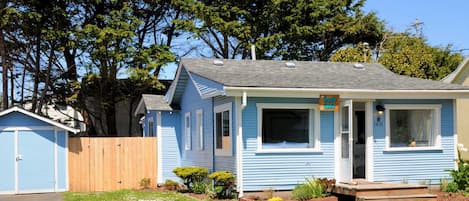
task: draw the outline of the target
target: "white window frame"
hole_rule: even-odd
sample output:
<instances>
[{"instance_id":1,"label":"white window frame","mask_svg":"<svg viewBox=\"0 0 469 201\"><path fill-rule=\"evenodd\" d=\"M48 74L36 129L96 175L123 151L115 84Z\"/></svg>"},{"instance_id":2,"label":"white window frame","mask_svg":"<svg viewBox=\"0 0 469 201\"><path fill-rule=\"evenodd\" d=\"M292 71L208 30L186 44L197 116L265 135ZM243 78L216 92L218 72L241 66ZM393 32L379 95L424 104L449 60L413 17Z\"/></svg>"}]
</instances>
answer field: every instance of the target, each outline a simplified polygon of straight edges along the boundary
<instances>
[{"instance_id":1,"label":"white window frame","mask_svg":"<svg viewBox=\"0 0 469 201\"><path fill-rule=\"evenodd\" d=\"M258 135L258 144L257 153L282 153L315 152L320 152L320 112L317 104L300 104L278 103L256 103L257 111ZM263 109L308 109L310 118L309 127L309 136L313 138L314 143L314 147L310 148L289 148L267 149L262 149L262 125L263 117L262 119ZM313 120L310 120L312 116Z\"/></svg>"},{"instance_id":2,"label":"white window frame","mask_svg":"<svg viewBox=\"0 0 469 201\"><path fill-rule=\"evenodd\" d=\"M203 123L203 111L202 109L198 109L197 111L196 109L196 135L198 139L198 146L199 150L204 150L204 140Z\"/></svg>"},{"instance_id":3,"label":"white window frame","mask_svg":"<svg viewBox=\"0 0 469 201\"><path fill-rule=\"evenodd\" d=\"M213 119L214 125L214 139L215 155L218 156L232 156L233 143L233 139L232 124L233 124L232 117L232 103L230 102L231 103L227 103L220 105L214 107ZM219 113L226 112L224 111L228 111L229 115L229 127L230 147L226 147L224 146L220 149L216 147L217 138L216 121L216 114Z\"/></svg>"},{"instance_id":4,"label":"white window frame","mask_svg":"<svg viewBox=\"0 0 469 201\"><path fill-rule=\"evenodd\" d=\"M192 148L192 143L191 126L191 117L190 112L186 112L184 118L184 130L185 146L185 150L191 150Z\"/></svg>"},{"instance_id":5,"label":"white window frame","mask_svg":"<svg viewBox=\"0 0 469 201\"><path fill-rule=\"evenodd\" d=\"M385 151L408 151L431 150L441 150L441 108L441 104L384 104L385 112L386 133L385 142ZM433 131L435 140L433 146L419 147L391 147L390 136L391 138L390 123L390 110L433 110Z\"/></svg>"},{"instance_id":6,"label":"white window frame","mask_svg":"<svg viewBox=\"0 0 469 201\"><path fill-rule=\"evenodd\" d=\"M152 137L156 136L155 133L155 123L153 119L153 117L150 117L149 119L148 117L146 132L147 130L146 137ZM152 130L153 135L150 135L150 130ZM152 128L150 128L150 123L152 123Z\"/></svg>"}]
</instances>

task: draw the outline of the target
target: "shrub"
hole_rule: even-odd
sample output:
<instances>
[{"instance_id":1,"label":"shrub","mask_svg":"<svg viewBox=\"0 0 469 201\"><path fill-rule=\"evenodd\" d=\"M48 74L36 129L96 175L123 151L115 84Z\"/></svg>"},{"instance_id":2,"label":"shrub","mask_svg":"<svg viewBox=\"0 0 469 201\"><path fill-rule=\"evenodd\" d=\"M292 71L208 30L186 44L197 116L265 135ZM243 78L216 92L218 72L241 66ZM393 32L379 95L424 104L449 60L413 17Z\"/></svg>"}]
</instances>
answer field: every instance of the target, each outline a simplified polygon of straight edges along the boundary
<instances>
[{"instance_id":1,"label":"shrub","mask_svg":"<svg viewBox=\"0 0 469 201\"><path fill-rule=\"evenodd\" d=\"M452 183L456 183L454 184L457 185L457 189L463 191L469 191L469 161L462 159L461 155L461 151L467 151L467 147L466 149L461 143L459 146L458 144L458 159L457 161L458 165L458 169L456 170L449 170L453 181ZM448 185L451 184L450 182Z\"/></svg>"},{"instance_id":2,"label":"shrub","mask_svg":"<svg viewBox=\"0 0 469 201\"><path fill-rule=\"evenodd\" d=\"M140 180L139 184L142 189L149 189L151 184L151 179L149 178L144 178Z\"/></svg>"},{"instance_id":3,"label":"shrub","mask_svg":"<svg viewBox=\"0 0 469 201\"><path fill-rule=\"evenodd\" d=\"M197 167L178 167L173 170L173 171L178 177L182 179L184 184L188 187L189 191L193 191L192 190L193 183L197 182L201 182L205 180L208 174L208 170L207 168Z\"/></svg>"},{"instance_id":4,"label":"shrub","mask_svg":"<svg viewBox=\"0 0 469 201\"><path fill-rule=\"evenodd\" d=\"M267 200L269 201L282 201L284 200L280 197L273 197L269 199Z\"/></svg>"},{"instance_id":5,"label":"shrub","mask_svg":"<svg viewBox=\"0 0 469 201\"><path fill-rule=\"evenodd\" d=\"M214 184L213 190L216 194L216 197L220 199L230 198L234 198L235 196L235 178L233 174L229 172L225 171L218 171L209 175L208 177L213 180Z\"/></svg>"},{"instance_id":6,"label":"shrub","mask_svg":"<svg viewBox=\"0 0 469 201\"><path fill-rule=\"evenodd\" d=\"M450 184L449 182L444 190L446 192L457 192L458 190L458 185L454 182L450 182Z\"/></svg>"},{"instance_id":7,"label":"shrub","mask_svg":"<svg viewBox=\"0 0 469 201\"><path fill-rule=\"evenodd\" d=\"M192 184L192 188L191 188L194 193L198 194L202 194L206 193L206 191L207 187L211 184L209 184L203 181L196 181L198 182L193 182Z\"/></svg>"},{"instance_id":8,"label":"shrub","mask_svg":"<svg viewBox=\"0 0 469 201\"><path fill-rule=\"evenodd\" d=\"M305 180L307 181L303 184L296 185L292 192L292 197L293 199L302 200L306 200L314 198L320 198L328 196L326 192L327 188L328 187L321 183L319 179L313 178Z\"/></svg>"},{"instance_id":9,"label":"shrub","mask_svg":"<svg viewBox=\"0 0 469 201\"><path fill-rule=\"evenodd\" d=\"M163 186L166 189L172 191L178 191L182 190L180 188L180 184L177 182L169 179L167 180L166 180Z\"/></svg>"}]
</instances>

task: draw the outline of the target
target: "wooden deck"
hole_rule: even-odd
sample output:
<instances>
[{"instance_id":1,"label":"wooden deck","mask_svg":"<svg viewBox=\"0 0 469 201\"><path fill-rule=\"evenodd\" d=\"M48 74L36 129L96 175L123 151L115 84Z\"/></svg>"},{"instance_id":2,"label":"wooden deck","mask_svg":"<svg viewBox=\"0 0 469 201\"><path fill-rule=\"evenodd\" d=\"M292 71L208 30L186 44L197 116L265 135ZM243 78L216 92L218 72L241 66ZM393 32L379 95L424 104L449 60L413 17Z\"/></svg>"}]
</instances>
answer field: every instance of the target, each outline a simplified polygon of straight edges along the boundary
<instances>
[{"instance_id":1,"label":"wooden deck","mask_svg":"<svg viewBox=\"0 0 469 201\"><path fill-rule=\"evenodd\" d=\"M428 187L424 185L405 184L391 183L372 182L364 181L356 181L349 183L337 183L335 186L333 191L335 194L348 196L350 197L354 197L356 201L366 201L370 200L377 201L409 201L413 200L420 201L436 201L436 196L429 193Z\"/></svg>"}]
</instances>

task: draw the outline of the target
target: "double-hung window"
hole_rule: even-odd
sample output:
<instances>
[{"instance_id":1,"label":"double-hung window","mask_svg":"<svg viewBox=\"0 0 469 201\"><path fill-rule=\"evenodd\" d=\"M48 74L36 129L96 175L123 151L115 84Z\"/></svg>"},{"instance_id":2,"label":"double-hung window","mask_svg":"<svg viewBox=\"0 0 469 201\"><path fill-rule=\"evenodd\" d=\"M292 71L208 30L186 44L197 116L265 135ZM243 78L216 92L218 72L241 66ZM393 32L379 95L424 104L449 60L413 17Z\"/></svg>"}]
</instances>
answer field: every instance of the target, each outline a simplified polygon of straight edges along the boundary
<instances>
[{"instance_id":1,"label":"double-hung window","mask_svg":"<svg viewBox=\"0 0 469 201\"><path fill-rule=\"evenodd\" d=\"M152 137L155 136L154 131L154 122L153 118L149 118L148 122L148 126L147 135L148 137Z\"/></svg>"},{"instance_id":2,"label":"double-hung window","mask_svg":"<svg viewBox=\"0 0 469 201\"><path fill-rule=\"evenodd\" d=\"M231 110L232 106L231 102L226 104L220 105L214 107L215 133L215 154L221 156L232 156L232 136L231 131L232 133L231 121L232 115Z\"/></svg>"},{"instance_id":3,"label":"double-hung window","mask_svg":"<svg viewBox=\"0 0 469 201\"><path fill-rule=\"evenodd\" d=\"M186 112L188 113L185 113L184 123L185 145L185 150L191 150L192 148L192 142L191 129L191 125L190 112Z\"/></svg>"},{"instance_id":4,"label":"double-hung window","mask_svg":"<svg viewBox=\"0 0 469 201\"><path fill-rule=\"evenodd\" d=\"M386 110L386 132L387 148L391 150L406 149L433 148L439 148L441 135L440 132L441 110L441 105L434 104L428 105L407 105L389 104L385 106Z\"/></svg>"},{"instance_id":5,"label":"double-hung window","mask_svg":"<svg viewBox=\"0 0 469 201\"><path fill-rule=\"evenodd\" d=\"M257 104L258 112L258 127L259 151L274 151L286 152L291 151L315 151L319 150L319 113L317 110L317 105L309 104L268 104L261 103Z\"/></svg>"},{"instance_id":6,"label":"double-hung window","mask_svg":"<svg viewBox=\"0 0 469 201\"><path fill-rule=\"evenodd\" d=\"M204 148L204 143L203 126L203 111L202 109L198 109L197 111L196 109L196 130L198 141L198 146L199 150L203 150Z\"/></svg>"}]
</instances>

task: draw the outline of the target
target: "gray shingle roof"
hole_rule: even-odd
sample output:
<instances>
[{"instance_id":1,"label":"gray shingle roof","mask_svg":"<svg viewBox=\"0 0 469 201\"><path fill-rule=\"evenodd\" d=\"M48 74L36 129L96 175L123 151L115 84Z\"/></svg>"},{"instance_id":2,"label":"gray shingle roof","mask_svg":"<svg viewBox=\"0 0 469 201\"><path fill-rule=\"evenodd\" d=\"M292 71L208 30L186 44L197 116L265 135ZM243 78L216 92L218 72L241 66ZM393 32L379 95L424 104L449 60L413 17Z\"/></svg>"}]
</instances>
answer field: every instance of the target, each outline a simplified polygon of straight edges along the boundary
<instances>
[{"instance_id":1,"label":"gray shingle roof","mask_svg":"<svg viewBox=\"0 0 469 201\"><path fill-rule=\"evenodd\" d=\"M292 68L286 67L286 61L264 60L222 60L224 65L214 65L214 59L195 59L183 58L180 63L191 73L194 73L206 78L222 84L226 86L237 87L256 87L279 88L302 88L325 89L356 89L379 90L468 90L469 88L461 85L450 84L436 81L414 78L395 74L379 64L365 63L363 69L355 68L353 63L323 62L294 61L296 67Z\"/></svg>"},{"instance_id":2,"label":"gray shingle roof","mask_svg":"<svg viewBox=\"0 0 469 201\"><path fill-rule=\"evenodd\" d=\"M144 103L147 110L168 111L172 110L172 109L166 101L165 96L161 95L146 94L142 94L142 98Z\"/></svg>"}]
</instances>

